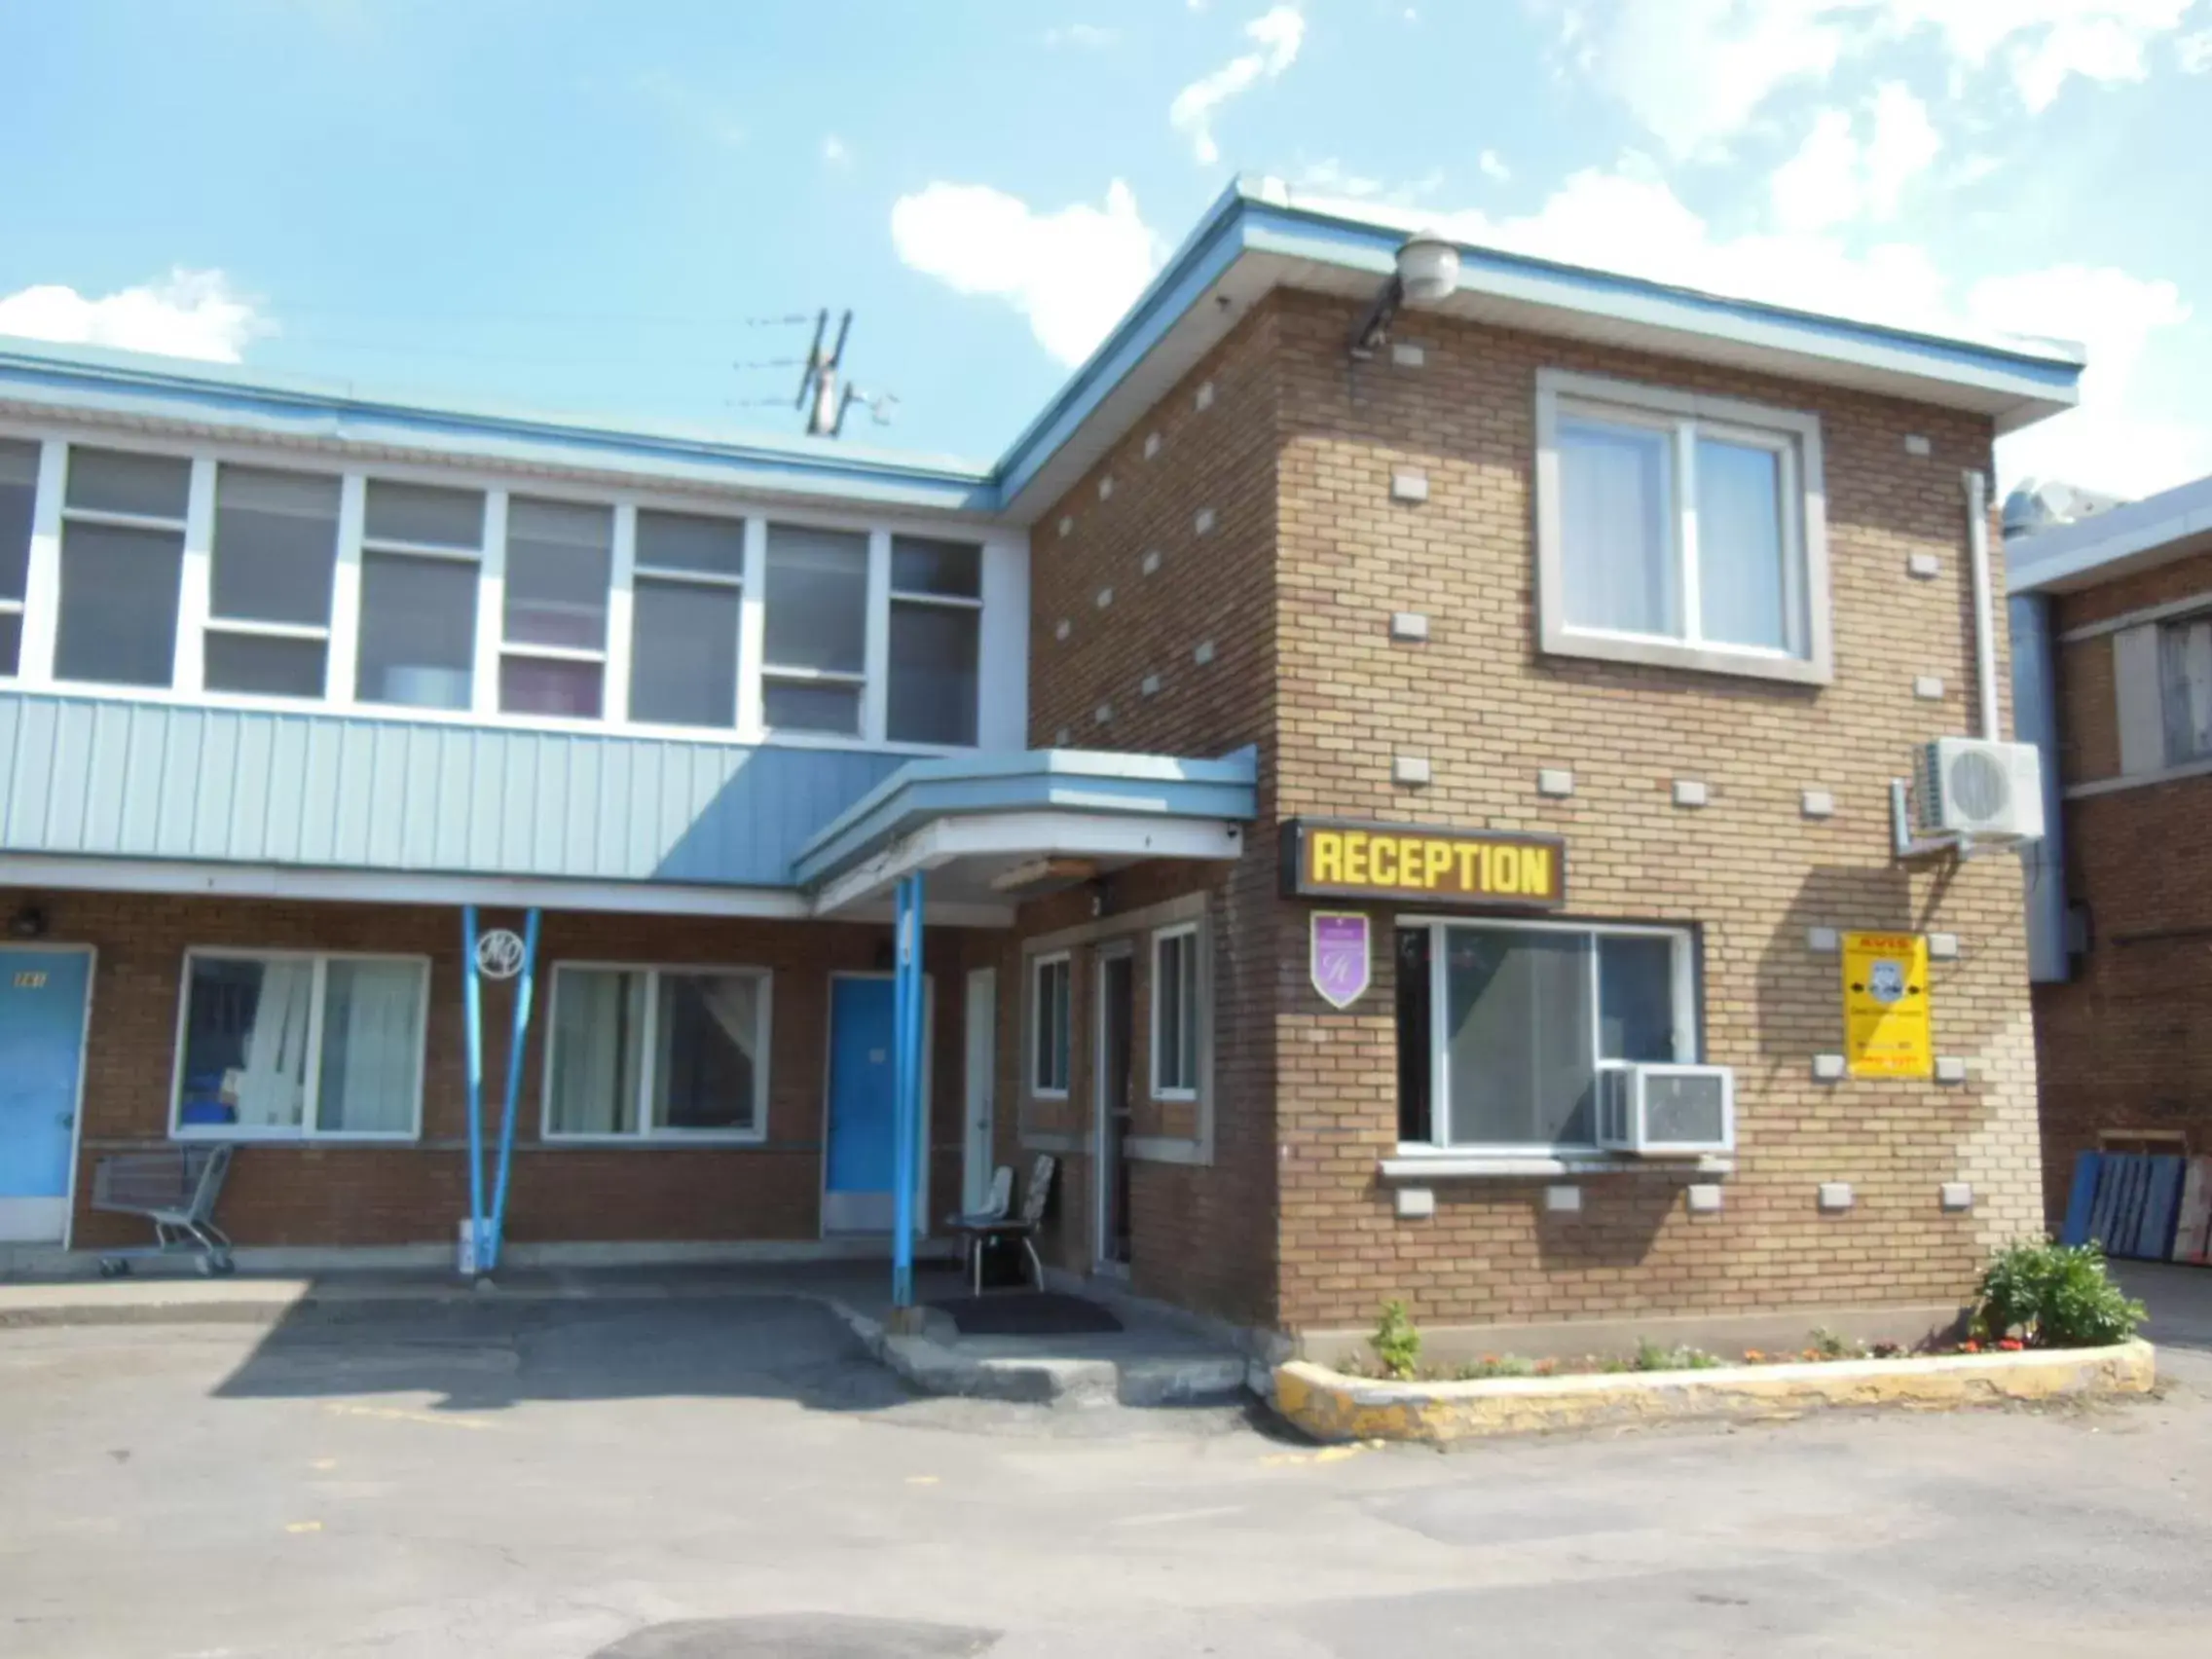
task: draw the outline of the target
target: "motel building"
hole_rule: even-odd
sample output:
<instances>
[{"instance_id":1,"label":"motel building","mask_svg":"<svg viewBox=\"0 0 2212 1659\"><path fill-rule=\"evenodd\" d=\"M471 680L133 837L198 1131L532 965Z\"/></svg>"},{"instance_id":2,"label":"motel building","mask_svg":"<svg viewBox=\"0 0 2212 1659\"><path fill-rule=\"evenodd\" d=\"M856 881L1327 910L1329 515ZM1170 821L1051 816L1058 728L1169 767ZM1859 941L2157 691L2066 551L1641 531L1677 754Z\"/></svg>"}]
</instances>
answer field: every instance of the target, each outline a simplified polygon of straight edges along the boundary
<instances>
[{"instance_id":1,"label":"motel building","mask_svg":"<svg viewBox=\"0 0 2212 1659\"><path fill-rule=\"evenodd\" d=\"M1000 1167L1055 1160L1041 1246L1048 1269L1334 1353L1395 1297L1429 1330L1522 1352L1622 1333L1802 1331L1839 1309L1897 1326L1957 1309L1988 1248L2044 1225L2020 858L2039 795L2009 736L2004 596L1982 489L1995 437L2072 404L2082 358L2048 344L1898 332L1459 244L1253 180L1230 188L1099 350L993 464L383 398L355 387L106 351L0 341L0 1229L18 1267L141 1242L143 1223L92 1207L102 1161L205 1145L235 1148L217 1217L248 1266L453 1265L463 1229L512 1264L933 1254Z\"/></svg>"}]
</instances>

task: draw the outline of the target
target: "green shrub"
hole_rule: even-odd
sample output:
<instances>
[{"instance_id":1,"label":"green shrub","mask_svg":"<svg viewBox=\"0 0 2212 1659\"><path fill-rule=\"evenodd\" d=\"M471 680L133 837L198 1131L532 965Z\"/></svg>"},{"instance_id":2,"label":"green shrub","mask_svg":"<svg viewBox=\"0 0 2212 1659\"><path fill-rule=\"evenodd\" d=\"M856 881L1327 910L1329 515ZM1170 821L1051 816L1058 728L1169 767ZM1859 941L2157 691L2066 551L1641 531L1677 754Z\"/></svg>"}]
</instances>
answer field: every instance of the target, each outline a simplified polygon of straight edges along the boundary
<instances>
[{"instance_id":1,"label":"green shrub","mask_svg":"<svg viewBox=\"0 0 2212 1659\"><path fill-rule=\"evenodd\" d=\"M1394 1300L1383 1303L1376 1333L1370 1340L1386 1376L1401 1381L1413 1381L1417 1375L1421 1345L1421 1338L1403 1302Z\"/></svg>"},{"instance_id":2,"label":"green shrub","mask_svg":"<svg viewBox=\"0 0 2212 1659\"><path fill-rule=\"evenodd\" d=\"M1504 1355L1486 1355L1462 1365L1456 1374L1458 1381L1478 1381L1501 1378L1527 1378L1536 1374L1536 1362L1523 1356L1508 1354Z\"/></svg>"},{"instance_id":3,"label":"green shrub","mask_svg":"<svg viewBox=\"0 0 2212 1659\"><path fill-rule=\"evenodd\" d=\"M1685 1346L1670 1347L1648 1339L1640 1339L1634 1359L1620 1368L1643 1372L1713 1369L1722 1364L1717 1357L1696 1347Z\"/></svg>"},{"instance_id":4,"label":"green shrub","mask_svg":"<svg viewBox=\"0 0 2212 1659\"><path fill-rule=\"evenodd\" d=\"M1868 1356L1865 1346L1854 1339L1848 1338L1825 1327L1816 1327L1810 1334L1813 1346L1822 1358L1827 1360L1859 1359Z\"/></svg>"},{"instance_id":5,"label":"green shrub","mask_svg":"<svg viewBox=\"0 0 2212 1659\"><path fill-rule=\"evenodd\" d=\"M2129 1341L2147 1310L2110 1279L2100 1247L2093 1242L2070 1247L2040 1239L2019 1241L1996 1251L1981 1279L1972 1323L1976 1336L1998 1341L2016 1329L2031 1346L2046 1347L2103 1346Z\"/></svg>"}]
</instances>

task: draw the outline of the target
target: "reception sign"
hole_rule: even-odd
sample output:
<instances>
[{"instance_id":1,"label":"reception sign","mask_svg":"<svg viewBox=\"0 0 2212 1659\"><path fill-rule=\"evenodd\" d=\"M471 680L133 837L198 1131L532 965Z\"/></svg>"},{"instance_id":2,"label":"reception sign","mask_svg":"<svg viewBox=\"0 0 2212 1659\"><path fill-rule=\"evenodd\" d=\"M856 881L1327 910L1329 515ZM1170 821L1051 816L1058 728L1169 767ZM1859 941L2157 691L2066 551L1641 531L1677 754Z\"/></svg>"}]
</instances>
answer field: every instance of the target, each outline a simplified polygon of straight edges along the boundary
<instances>
[{"instance_id":1,"label":"reception sign","mask_svg":"<svg viewBox=\"0 0 2212 1659\"><path fill-rule=\"evenodd\" d=\"M1316 911L1310 916L1309 968L1311 982L1323 999L1339 1010L1347 1008L1369 989L1372 977L1371 923L1366 913Z\"/></svg>"},{"instance_id":2,"label":"reception sign","mask_svg":"<svg viewBox=\"0 0 2212 1659\"><path fill-rule=\"evenodd\" d=\"M1556 907L1566 899L1566 842L1560 837L1494 831L1464 831L1371 823L1294 819L1283 826L1282 868L1289 896L1420 902L1423 905Z\"/></svg>"},{"instance_id":3,"label":"reception sign","mask_svg":"<svg viewBox=\"0 0 2212 1659\"><path fill-rule=\"evenodd\" d=\"M1842 937L1846 1064L1852 1077L1929 1078L1934 1073L1927 942L1925 935L1847 932Z\"/></svg>"}]
</instances>

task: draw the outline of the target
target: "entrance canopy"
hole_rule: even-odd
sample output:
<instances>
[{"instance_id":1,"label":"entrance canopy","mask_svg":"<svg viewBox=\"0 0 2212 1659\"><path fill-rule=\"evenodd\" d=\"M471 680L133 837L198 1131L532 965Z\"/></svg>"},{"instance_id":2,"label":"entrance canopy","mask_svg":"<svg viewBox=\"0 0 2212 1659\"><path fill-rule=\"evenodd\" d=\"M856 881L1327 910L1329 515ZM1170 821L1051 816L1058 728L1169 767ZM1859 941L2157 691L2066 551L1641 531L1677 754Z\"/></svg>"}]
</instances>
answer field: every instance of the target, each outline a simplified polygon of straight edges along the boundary
<instances>
[{"instance_id":1,"label":"entrance canopy","mask_svg":"<svg viewBox=\"0 0 2212 1659\"><path fill-rule=\"evenodd\" d=\"M830 918L876 907L906 876L927 873L932 917L988 925L1010 923L1015 903L1153 859L1234 860L1243 851L1243 828L1256 814L1257 753L1248 749L1215 760L1089 751L1051 750L918 760L900 769L818 832L793 861L793 876L812 896L812 913Z\"/></svg>"}]
</instances>

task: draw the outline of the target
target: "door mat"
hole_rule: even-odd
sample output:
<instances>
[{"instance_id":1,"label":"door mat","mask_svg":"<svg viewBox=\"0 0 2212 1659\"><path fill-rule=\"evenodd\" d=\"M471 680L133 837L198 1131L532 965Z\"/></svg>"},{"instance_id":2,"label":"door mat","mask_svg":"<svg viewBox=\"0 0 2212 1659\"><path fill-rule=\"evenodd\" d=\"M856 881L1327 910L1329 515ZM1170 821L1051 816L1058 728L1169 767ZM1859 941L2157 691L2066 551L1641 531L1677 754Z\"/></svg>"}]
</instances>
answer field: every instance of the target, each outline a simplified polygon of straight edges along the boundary
<instances>
[{"instance_id":1,"label":"door mat","mask_svg":"<svg viewBox=\"0 0 2212 1659\"><path fill-rule=\"evenodd\" d=\"M949 1316L961 1334L976 1336L1053 1336L1119 1332L1124 1326L1107 1309L1079 1297L1051 1292L1026 1292L948 1299L930 1304L934 1309Z\"/></svg>"}]
</instances>

